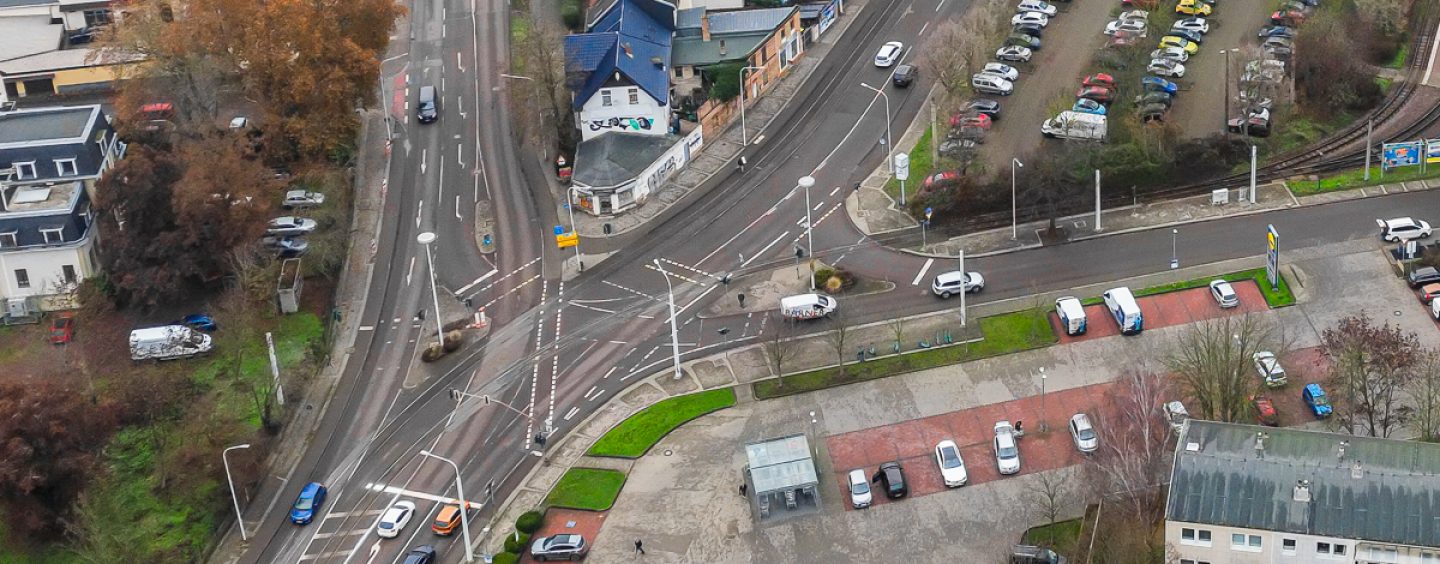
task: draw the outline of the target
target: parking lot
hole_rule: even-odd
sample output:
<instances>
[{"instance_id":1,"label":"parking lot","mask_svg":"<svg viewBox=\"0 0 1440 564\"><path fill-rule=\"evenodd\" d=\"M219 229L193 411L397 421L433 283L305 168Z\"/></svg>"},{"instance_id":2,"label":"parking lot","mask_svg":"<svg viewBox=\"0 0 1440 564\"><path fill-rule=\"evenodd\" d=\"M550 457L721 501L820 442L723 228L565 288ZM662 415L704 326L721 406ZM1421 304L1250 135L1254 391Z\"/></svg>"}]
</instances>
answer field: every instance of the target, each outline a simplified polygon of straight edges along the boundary
<instances>
[{"instance_id":1,"label":"parking lot","mask_svg":"<svg viewBox=\"0 0 1440 564\"><path fill-rule=\"evenodd\" d=\"M1256 35L1260 28L1268 24L1268 18L1276 3L1262 0L1232 0L1218 3L1211 21L1211 31L1206 36L1198 54L1188 59L1186 77L1179 81L1184 89L1171 111L1170 119L1181 127L1182 135L1187 138L1199 138L1224 131L1225 115L1225 55L1220 51L1258 46ZM1229 78L1232 86L1244 70L1244 55L1232 54ZM1232 100L1232 117L1239 116Z\"/></svg>"},{"instance_id":2,"label":"parking lot","mask_svg":"<svg viewBox=\"0 0 1440 564\"><path fill-rule=\"evenodd\" d=\"M1028 527L1044 519L1026 510L1040 472L1063 472L1080 459L1063 425L1071 412L1092 410L1098 426L1104 422L1105 387L1127 367L1163 374L1162 358L1187 326L1150 326L1137 337L1091 337L1032 351L761 402L752 401L743 389L739 405L698 419L673 432L633 465L628 481L595 542L591 558L602 562L630 560L636 538L645 541L646 561L679 562L995 561ZM1302 383L1322 377L1326 362L1318 351L1319 333L1345 316L1361 313L1418 333L1426 347L1440 343L1440 332L1410 291L1391 271L1371 239L1290 252L1283 261L1294 268L1300 305L1255 313L1283 328L1292 349L1282 358L1292 383L1272 393L1283 423L1324 426L1307 415L1298 397ZM739 495L745 443L795 433L807 433L815 447L821 499L821 513L761 526L752 518L749 504ZM854 466L873 474L880 460L902 459L913 497L852 511L839 479ZM989 443L994 420L1024 420L1028 436L1020 440L1022 468L1020 475L999 477ZM934 441L947 436L961 445L971 481L967 487L945 490L931 456ZM1036 432L1041 413L1047 413L1053 431L1047 438ZM1077 517L1082 508L1076 500L1061 517ZM1040 401L1042 366L1047 374L1045 399ZM1195 271L1196 278L1220 273Z\"/></svg>"},{"instance_id":3,"label":"parking lot","mask_svg":"<svg viewBox=\"0 0 1440 564\"><path fill-rule=\"evenodd\" d=\"M1267 309L1264 299L1257 285L1252 280L1232 284L1240 302L1238 306L1228 309L1219 307L1211 296L1208 288L1198 288L1136 298L1143 313L1145 330L1150 330L1199 321L1262 311ZM1066 343L1103 338L1119 335L1119 326L1113 322L1110 312L1103 303L1085 307L1087 325L1085 334L1071 336L1064 333L1057 314L1051 312L1049 316L1052 326L1062 343Z\"/></svg>"}]
</instances>

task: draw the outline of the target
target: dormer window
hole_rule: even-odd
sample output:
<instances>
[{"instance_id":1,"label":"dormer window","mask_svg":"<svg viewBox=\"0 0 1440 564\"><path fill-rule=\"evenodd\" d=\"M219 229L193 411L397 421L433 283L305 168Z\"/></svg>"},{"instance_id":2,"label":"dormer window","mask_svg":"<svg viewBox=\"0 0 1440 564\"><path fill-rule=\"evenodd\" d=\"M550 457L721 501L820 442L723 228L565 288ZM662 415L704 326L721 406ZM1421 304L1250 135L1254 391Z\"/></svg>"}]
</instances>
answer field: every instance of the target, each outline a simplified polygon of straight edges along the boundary
<instances>
[{"instance_id":1,"label":"dormer window","mask_svg":"<svg viewBox=\"0 0 1440 564\"><path fill-rule=\"evenodd\" d=\"M45 244L58 244L64 242L64 228L63 227L47 228L40 228Z\"/></svg>"},{"instance_id":2,"label":"dormer window","mask_svg":"<svg viewBox=\"0 0 1440 564\"><path fill-rule=\"evenodd\" d=\"M35 161L29 161L27 162L18 162L14 163L16 174L16 179L20 180L38 178L35 165Z\"/></svg>"},{"instance_id":3,"label":"dormer window","mask_svg":"<svg viewBox=\"0 0 1440 564\"><path fill-rule=\"evenodd\" d=\"M54 160L58 176L73 176L78 175L78 170L76 160L75 158L67 158L65 159L56 159Z\"/></svg>"}]
</instances>

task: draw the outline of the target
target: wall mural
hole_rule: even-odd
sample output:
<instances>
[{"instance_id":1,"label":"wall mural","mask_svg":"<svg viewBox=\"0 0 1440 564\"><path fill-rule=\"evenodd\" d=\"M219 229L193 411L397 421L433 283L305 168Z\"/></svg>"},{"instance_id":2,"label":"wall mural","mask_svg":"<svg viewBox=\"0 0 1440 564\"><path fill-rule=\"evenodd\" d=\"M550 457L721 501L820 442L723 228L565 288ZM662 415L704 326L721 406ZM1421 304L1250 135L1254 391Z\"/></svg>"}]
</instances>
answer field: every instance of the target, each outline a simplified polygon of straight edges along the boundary
<instances>
[{"instance_id":1,"label":"wall mural","mask_svg":"<svg viewBox=\"0 0 1440 564\"><path fill-rule=\"evenodd\" d=\"M645 117L631 118L614 117L606 119L591 120L587 123L591 131L598 131L602 129L608 129L615 128L632 131L650 130L653 124L653 120Z\"/></svg>"}]
</instances>

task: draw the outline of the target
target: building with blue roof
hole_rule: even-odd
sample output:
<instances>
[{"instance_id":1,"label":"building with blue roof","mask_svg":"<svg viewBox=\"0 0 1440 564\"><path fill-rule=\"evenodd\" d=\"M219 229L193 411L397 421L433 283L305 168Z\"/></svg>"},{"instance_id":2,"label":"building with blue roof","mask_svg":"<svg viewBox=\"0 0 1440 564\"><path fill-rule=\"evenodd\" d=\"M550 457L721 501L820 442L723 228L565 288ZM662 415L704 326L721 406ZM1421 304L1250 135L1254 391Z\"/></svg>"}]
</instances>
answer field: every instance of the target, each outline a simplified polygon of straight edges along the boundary
<instances>
[{"instance_id":1,"label":"building with blue roof","mask_svg":"<svg viewBox=\"0 0 1440 564\"><path fill-rule=\"evenodd\" d=\"M671 129L670 92L669 76L672 35L675 29L675 7L661 0L617 0L597 12L586 33L567 36L565 40L565 56L567 81L573 93L573 109L583 142L612 131L650 135L668 135Z\"/></svg>"}]
</instances>

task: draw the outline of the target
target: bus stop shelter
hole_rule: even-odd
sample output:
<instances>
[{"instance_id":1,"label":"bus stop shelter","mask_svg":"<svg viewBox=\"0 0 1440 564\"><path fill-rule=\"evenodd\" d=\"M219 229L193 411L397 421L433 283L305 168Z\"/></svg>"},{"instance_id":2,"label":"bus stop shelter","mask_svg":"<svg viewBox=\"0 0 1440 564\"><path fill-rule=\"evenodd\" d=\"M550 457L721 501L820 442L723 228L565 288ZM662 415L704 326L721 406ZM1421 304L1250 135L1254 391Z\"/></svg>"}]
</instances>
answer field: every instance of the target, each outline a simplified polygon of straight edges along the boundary
<instances>
[{"instance_id":1,"label":"bus stop shelter","mask_svg":"<svg viewBox=\"0 0 1440 564\"><path fill-rule=\"evenodd\" d=\"M744 470L748 493L747 497L752 507L752 513L758 522L767 523L818 512L820 505L817 471L807 437L803 433L750 443L745 446L748 463Z\"/></svg>"}]
</instances>

